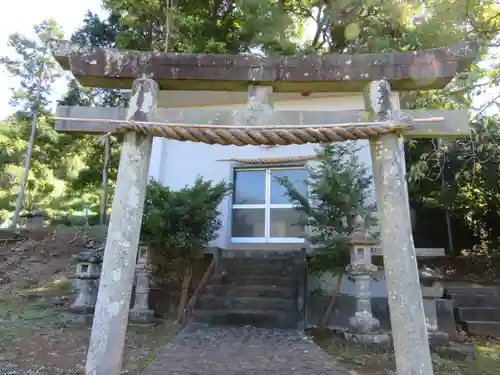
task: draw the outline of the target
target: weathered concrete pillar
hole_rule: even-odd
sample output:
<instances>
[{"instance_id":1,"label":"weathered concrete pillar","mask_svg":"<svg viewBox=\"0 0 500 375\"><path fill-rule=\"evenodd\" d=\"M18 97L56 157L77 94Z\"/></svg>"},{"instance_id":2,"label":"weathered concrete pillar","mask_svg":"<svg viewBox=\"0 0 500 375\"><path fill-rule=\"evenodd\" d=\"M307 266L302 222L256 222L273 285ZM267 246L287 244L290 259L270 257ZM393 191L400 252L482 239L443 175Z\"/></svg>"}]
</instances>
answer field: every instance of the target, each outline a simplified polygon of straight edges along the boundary
<instances>
[{"instance_id":1,"label":"weathered concrete pillar","mask_svg":"<svg viewBox=\"0 0 500 375\"><path fill-rule=\"evenodd\" d=\"M250 85L248 89L248 102L246 111L239 111L235 117L235 123L239 125L261 125L266 123L266 119L273 113L273 105L272 96L273 88L266 86L254 86Z\"/></svg>"},{"instance_id":2,"label":"weathered concrete pillar","mask_svg":"<svg viewBox=\"0 0 500 375\"><path fill-rule=\"evenodd\" d=\"M397 132L377 137L371 141L373 171L381 231L381 243L384 259L384 263L396 360L397 371L399 375L432 375L433 371L425 320L415 251L412 234L404 165L404 157ZM365 109L372 120L390 120L394 117L390 95L390 84L384 80L370 82L365 91Z\"/></svg>"},{"instance_id":3,"label":"weathered concrete pillar","mask_svg":"<svg viewBox=\"0 0 500 375\"><path fill-rule=\"evenodd\" d=\"M110 219L97 300L88 354L85 369L85 375L119 375L121 370L123 349L127 326L130 303L142 218L152 143L152 137L129 131L125 135L122 148L115 192ZM158 85L152 79L143 78L134 80L128 114L128 120L147 121L152 115L157 103L158 93Z\"/></svg>"}]
</instances>

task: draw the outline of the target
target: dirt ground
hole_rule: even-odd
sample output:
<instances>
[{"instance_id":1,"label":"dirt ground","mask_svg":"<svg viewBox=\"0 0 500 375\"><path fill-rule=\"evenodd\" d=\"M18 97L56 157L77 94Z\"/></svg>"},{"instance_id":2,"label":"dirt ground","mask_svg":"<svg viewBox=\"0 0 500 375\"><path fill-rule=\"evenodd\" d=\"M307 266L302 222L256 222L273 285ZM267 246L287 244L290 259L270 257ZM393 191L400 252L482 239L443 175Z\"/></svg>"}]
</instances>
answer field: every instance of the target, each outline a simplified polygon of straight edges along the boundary
<instances>
[{"instance_id":1,"label":"dirt ground","mask_svg":"<svg viewBox=\"0 0 500 375\"><path fill-rule=\"evenodd\" d=\"M6 232L0 234L0 375L59 375L83 374L84 363L90 331L90 327L68 325L67 309L72 291L71 281L67 278L72 274L73 256L89 239L86 233L74 230L43 230L20 234L15 242ZM138 374L155 355L155 349L168 342L177 333L178 327L172 323L165 321L155 327L128 327L124 359L123 374Z\"/></svg>"},{"instance_id":2,"label":"dirt ground","mask_svg":"<svg viewBox=\"0 0 500 375\"><path fill-rule=\"evenodd\" d=\"M5 375L30 374L35 375L82 374L90 331L90 327L68 325L66 311L67 307L65 302L67 294L69 282L63 279L55 279L51 282L29 289L12 289L10 293L0 296L0 374ZM178 326L165 321L155 327L128 327L123 369L124 374L139 374L154 357L157 348L169 342L178 330Z\"/></svg>"},{"instance_id":3,"label":"dirt ground","mask_svg":"<svg viewBox=\"0 0 500 375\"><path fill-rule=\"evenodd\" d=\"M341 335L331 332L314 330L309 333L313 336L316 343L321 346L324 350L333 356L345 367L362 375L396 375L394 355L393 352L380 349L376 349L348 342ZM470 338L471 343L475 344L477 352L476 357L460 358L453 359L433 354L434 373L437 375L498 375L500 372L500 341L474 338Z\"/></svg>"},{"instance_id":4,"label":"dirt ground","mask_svg":"<svg viewBox=\"0 0 500 375\"><path fill-rule=\"evenodd\" d=\"M62 375L83 374L84 363L91 327L75 327L67 324L67 310L72 288L68 276L72 274L72 256L89 240L89 236L81 231L45 229L37 232L20 233L15 241L8 234L0 232L0 375ZM312 331L316 342L327 352L337 358L342 365L362 375L395 374L394 354L390 352L378 351L349 343L339 336L330 332ZM167 320L157 326L145 328L131 326L128 330L124 356L123 374L138 375L155 356L157 349L171 340L180 328ZM452 360L433 355L436 375L495 375L500 373L500 341L472 339L477 347L477 359Z\"/></svg>"}]
</instances>

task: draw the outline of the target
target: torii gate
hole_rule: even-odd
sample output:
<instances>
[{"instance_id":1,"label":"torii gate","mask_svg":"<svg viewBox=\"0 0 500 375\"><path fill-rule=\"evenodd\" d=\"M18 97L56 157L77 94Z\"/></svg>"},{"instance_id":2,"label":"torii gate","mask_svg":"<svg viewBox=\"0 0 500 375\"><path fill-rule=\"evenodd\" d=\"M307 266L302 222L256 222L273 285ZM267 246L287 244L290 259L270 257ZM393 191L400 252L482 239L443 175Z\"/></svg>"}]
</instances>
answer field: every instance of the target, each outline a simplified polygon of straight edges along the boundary
<instances>
[{"instance_id":1,"label":"torii gate","mask_svg":"<svg viewBox=\"0 0 500 375\"><path fill-rule=\"evenodd\" d=\"M172 139L226 145L281 145L370 139L377 204L381 219L381 246L383 251L397 370L400 375L429 375L433 373L410 221L409 205L405 179L404 156L399 137L463 137L469 134L468 114L460 111L393 111L390 97L391 87L396 90L413 90L443 88L459 72L468 68L477 54L477 46L469 43L428 51L350 55L339 54L319 56L263 58L252 56L239 56L140 52L99 49L83 50L67 42L58 42L53 54L63 68L70 70L84 86L111 88L133 88L129 109L110 108L59 107L56 127L57 131L94 133L125 132L113 203L85 375L116 375L120 373L135 263L137 253L153 135ZM273 90L277 92L364 92L365 111L316 112L296 111L273 111L266 101ZM156 109L158 90L207 90L249 91L248 110L182 110Z\"/></svg>"}]
</instances>

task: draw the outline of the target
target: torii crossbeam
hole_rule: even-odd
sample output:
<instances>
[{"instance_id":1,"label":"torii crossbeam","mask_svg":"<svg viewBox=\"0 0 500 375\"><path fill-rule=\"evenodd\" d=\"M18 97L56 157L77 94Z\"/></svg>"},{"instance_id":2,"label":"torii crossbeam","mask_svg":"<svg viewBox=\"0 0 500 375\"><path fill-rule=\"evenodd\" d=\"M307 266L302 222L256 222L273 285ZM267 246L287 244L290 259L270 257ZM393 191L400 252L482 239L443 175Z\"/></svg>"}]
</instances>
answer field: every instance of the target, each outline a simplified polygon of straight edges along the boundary
<instances>
[{"instance_id":1,"label":"torii crossbeam","mask_svg":"<svg viewBox=\"0 0 500 375\"><path fill-rule=\"evenodd\" d=\"M433 373L412 235L403 154L400 144L400 133L407 137L462 137L469 134L468 120L466 112L446 111L394 111L391 102L391 88L399 91L443 88L459 72L468 68L478 52L477 45L468 43L455 46L424 51L393 53L262 58L251 56L235 56L139 52L102 49L83 50L67 42L56 44L54 55L63 68L71 71L84 86L126 89L133 87L129 109L59 107L56 127L59 131L96 133L125 132L110 222L85 374L90 375L116 375L120 373L134 269L137 253L153 135L174 139L223 144L282 144L335 141L370 138L377 203L381 216L381 246L383 251L398 375L429 375ZM268 95L272 92L364 92L365 111L322 112L274 111L266 103ZM159 90L201 90L246 91L250 85L248 109L240 111L182 110L156 109ZM230 134L209 132L218 125L240 126ZM339 138L327 137L320 129L325 126ZM285 129L285 125L299 127Z\"/></svg>"}]
</instances>

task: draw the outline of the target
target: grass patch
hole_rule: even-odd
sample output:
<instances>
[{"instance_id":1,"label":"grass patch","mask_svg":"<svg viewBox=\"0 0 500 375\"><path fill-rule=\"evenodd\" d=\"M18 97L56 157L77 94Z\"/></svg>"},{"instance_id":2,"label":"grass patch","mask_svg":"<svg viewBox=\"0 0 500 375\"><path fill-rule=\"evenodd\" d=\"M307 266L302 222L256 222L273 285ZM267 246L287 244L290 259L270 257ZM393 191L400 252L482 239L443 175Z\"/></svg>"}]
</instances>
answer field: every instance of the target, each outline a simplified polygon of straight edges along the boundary
<instances>
[{"instance_id":1,"label":"grass patch","mask_svg":"<svg viewBox=\"0 0 500 375\"><path fill-rule=\"evenodd\" d=\"M329 331L311 330L310 332L315 342L327 352L334 357L346 368L357 372L363 375L379 375L396 374L395 360L393 352L379 348L376 349L346 341L342 335ZM475 339L474 343L477 349L477 358L454 360L446 358L433 354L433 359L434 371L436 375L498 375L500 372L500 340L493 340Z\"/></svg>"},{"instance_id":2,"label":"grass patch","mask_svg":"<svg viewBox=\"0 0 500 375\"><path fill-rule=\"evenodd\" d=\"M66 280L57 279L46 283L42 285L26 286L20 289L12 289L0 295L0 357L5 359L0 362L0 366L11 365L23 373L28 373L38 366L42 366L48 374L68 374L82 373L91 329L85 326L80 327L66 326L60 323L66 321L66 306L59 307L52 302L56 299L68 295L72 284ZM172 322L165 321L155 326L128 326L124 350L123 368L130 375L139 375L156 356L159 348L169 342L177 333L180 327Z\"/></svg>"}]
</instances>

